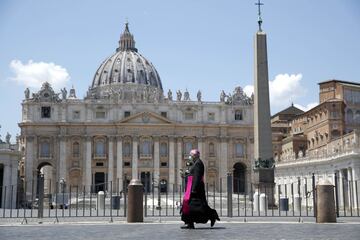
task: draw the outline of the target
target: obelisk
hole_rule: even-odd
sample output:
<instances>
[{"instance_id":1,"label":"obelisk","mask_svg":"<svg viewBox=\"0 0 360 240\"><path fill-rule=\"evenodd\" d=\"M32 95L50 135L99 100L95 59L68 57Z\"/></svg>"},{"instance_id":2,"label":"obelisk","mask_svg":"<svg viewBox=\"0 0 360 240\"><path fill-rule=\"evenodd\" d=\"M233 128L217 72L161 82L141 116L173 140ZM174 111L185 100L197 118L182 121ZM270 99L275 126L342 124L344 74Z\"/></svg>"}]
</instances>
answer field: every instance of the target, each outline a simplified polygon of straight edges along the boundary
<instances>
[{"instance_id":1,"label":"obelisk","mask_svg":"<svg viewBox=\"0 0 360 240\"><path fill-rule=\"evenodd\" d=\"M254 65L254 159L255 157L253 172L254 170L253 179L253 183L257 192L260 193L265 193L268 197L269 206L273 204L273 198L271 193L273 189L274 185L273 153L272 148L272 138L270 109L269 92L268 70L267 49L266 34L261 27L262 22L261 15L260 6L263 5L260 1L255 5L258 5L258 21L259 29L255 35L254 46L255 55L254 60L255 60Z\"/></svg>"}]
</instances>

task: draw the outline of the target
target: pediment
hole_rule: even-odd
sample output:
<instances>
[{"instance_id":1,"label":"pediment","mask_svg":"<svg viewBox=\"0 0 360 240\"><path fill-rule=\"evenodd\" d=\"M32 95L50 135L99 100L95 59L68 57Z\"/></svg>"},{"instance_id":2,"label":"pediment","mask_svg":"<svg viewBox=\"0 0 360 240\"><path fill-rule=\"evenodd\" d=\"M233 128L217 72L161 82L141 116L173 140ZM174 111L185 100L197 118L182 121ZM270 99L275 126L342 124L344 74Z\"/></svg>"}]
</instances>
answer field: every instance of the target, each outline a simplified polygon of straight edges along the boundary
<instances>
[{"instance_id":1,"label":"pediment","mask_svg":"<svg viewBox=\"0 0 360 240\"><path fill-rule=\"evenodd\" d=\"M123 123L140 124L170 124L173 122L168 119L157 114L152 112L142 112L128 117L120 121L119 123Z\"/></svg>"}]
</instances>

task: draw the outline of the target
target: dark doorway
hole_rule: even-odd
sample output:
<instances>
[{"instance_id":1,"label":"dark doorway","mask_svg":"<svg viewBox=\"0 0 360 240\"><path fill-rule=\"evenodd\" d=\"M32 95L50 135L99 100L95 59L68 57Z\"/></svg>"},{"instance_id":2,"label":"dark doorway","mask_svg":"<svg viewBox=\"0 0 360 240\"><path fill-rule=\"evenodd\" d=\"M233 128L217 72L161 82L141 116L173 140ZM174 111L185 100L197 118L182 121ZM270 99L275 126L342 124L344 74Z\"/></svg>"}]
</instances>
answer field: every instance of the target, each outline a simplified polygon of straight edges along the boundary
<instances>
[{"instance_id":1,"label":"dark doorway","mask_svg":"<svg viewBox=\"0 0 360 240\"><path fill-rule=\"evenodd\" d=\"M105 189L105 173L103 172L96 172L95 175L94 184L95 182L94 190L95 188L95 193L99 192L100 191L104 191Z\"/></svg>"},{"instance_id":2,"label":"dark doorway","mask_svg":"<svg viewBox=\"0 0 360 240\"><path fill-rule=\"evenodd\" d=\"M245 193L245 189L246 181L245 177L246 169L245 165L241 163L237 163L234 165L233 180L233 184L234 188L233 189L234 193Z\"/></svg>"},{"instance_id":3,"label":"dark doorway","mask_svg":"<svg viewBox=\"0 0 360 240\"><path fill-rule=\"evenodd\" d=\"M3 198L2 200L2 196L3 188L6 186L3 186L3 181L4 169L4 165L0 164L0 208L2 208Z\"/></svg>"},{"instance_id":4,"label":"dark doorway","mask_svg":"<svg viewBox=\"0 0 360 240\"><path fill-rule=\"evenodd\" d=\"M167 192L167 181L164 179L163 178L160 182L160 192L163 193Z\"/></svg>"},{"instance_id":5,"label":"dark doorway","mask_svg":"<svg viewBox=\"0 0 360 240\"><path fill-rule=\"evenodd\" d=\"M145 190L148 192L150 192L151 187L151 183L150 172L141 172L141 181L143 185Z\"/></svg>"}]
</instances>

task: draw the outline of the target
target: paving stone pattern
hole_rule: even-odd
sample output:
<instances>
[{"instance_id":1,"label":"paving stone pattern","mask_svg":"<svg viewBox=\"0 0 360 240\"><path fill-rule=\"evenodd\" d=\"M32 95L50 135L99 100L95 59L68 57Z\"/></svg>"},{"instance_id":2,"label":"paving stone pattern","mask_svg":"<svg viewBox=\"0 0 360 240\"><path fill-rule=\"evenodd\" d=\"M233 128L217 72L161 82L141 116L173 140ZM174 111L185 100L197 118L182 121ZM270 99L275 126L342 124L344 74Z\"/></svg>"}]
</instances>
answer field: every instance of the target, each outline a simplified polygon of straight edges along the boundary
<instances>
[{"instance_id":1,"label":"paving stone pattern","mask_svg":"<svg viewBox=\"0 0 360 240\"><path fill-rule=\"evenodd\" d=\"M105 240L112 239L173 239L241 239L245 240L250 239L259 239L264 240L268 239L287 240L294 239L298 240L307 239L325 239L330 240L335 239L348 240L360 239L360 223L354 223L321 224L309 223L262 223L258 222L250 223L231 222L217 223L214 228L210 228L208 223L205 225L201 224L197 225L195 230L180 229L181 222L176 222L154 223L130 224L117 222L111 224L99 223L75 223L71 224L67 223L35 225L12 225L14 226L6 225L0 226L0 239L13 240L21 239L52 240L70 240L84 239L88 240L97 239Z\"/></svg>"}]
</instances>

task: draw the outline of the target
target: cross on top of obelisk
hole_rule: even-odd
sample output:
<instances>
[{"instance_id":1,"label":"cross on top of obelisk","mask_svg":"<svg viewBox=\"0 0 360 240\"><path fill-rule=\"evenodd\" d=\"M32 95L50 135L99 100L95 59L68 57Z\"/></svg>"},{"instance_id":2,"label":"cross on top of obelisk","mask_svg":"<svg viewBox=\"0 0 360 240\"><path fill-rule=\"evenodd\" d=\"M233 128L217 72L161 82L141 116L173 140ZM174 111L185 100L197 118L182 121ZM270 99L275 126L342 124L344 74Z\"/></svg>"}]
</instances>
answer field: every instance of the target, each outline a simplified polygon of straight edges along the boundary
<instances>
[{"instance_id":1,"label":"cross on top of obelisk","mask_svg":"<svg viewBox=\"0 0 360 240\"><path fill-rule=\"evenodd\" d=\"M258 21L259 29L260 33L262 31L261 26L262 22L261 13L261 6L265 4L261 3L261 0L258 0L258 2L254 4L258 6Z\"/></svg>"}]
</instances>

